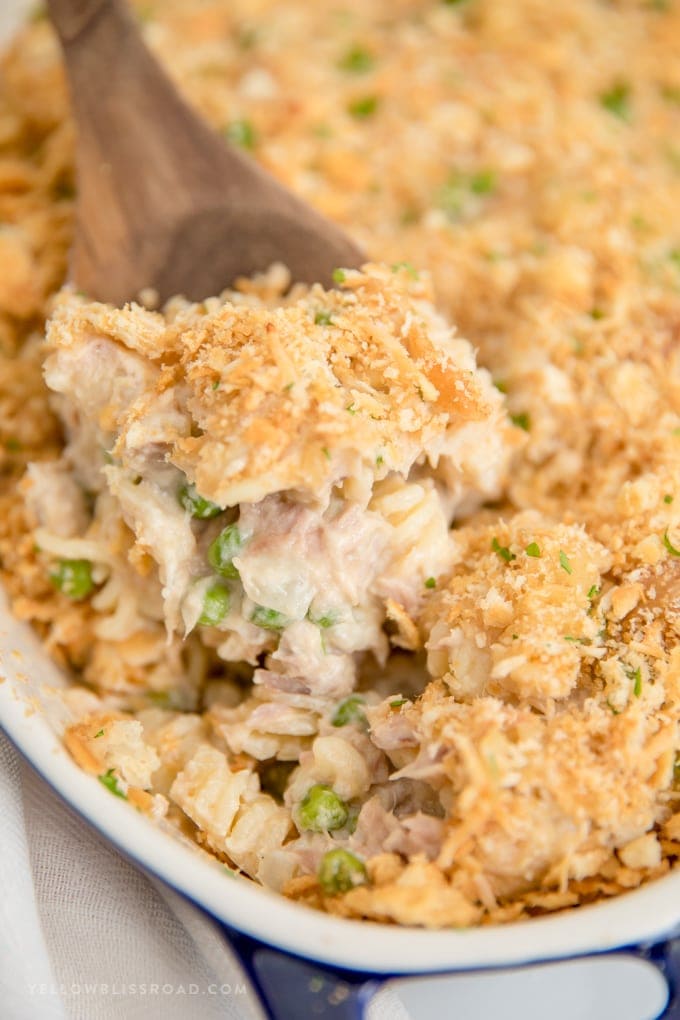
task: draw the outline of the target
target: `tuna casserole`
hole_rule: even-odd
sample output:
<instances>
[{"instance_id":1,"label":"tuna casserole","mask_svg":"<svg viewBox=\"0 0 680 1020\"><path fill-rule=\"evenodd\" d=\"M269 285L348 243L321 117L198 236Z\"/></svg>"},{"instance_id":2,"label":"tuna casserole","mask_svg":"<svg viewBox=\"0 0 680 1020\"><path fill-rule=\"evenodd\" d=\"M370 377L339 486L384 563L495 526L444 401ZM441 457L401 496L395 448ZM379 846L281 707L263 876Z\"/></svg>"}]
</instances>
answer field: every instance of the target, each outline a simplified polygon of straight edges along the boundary
<instances>
[{"instance_id":1,"label":"tuna casserole","mask_svg":"<svg viewBox=\"0 0 680 1020\"><path fill-rule=\"evenodd\" d=\"M198 305L177 298L159 310L147 299L117 310L62 288L73 210L72 130L56 41L39 10L3 60L0 81L0 545L2 579L18 616L33 623L50 653L72 673L64 742L77 762L116 794L240 874L310 905L346 916L436 927L507 921L615 895L668 872L680 854L680 517L680 240L673 215L680 201L680 8L673 2L574 3L413 0L325 5L175 0L136 7L146 36L190 101L220 130L358 240L373 260L360 271L338 271L336 289L293 286L282 266Z\"/></svg>"}]
</instances>

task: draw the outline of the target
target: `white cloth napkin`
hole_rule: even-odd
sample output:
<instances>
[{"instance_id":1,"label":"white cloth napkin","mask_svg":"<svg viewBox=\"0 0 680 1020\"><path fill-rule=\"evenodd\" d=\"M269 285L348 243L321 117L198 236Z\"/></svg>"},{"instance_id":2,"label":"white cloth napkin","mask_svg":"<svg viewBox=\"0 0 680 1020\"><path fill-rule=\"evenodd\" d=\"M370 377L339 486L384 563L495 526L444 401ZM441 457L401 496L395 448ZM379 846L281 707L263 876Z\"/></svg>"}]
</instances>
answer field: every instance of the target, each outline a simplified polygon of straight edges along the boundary
<instances>
[{"instance_id":1,"label":"white cloth napkin","mask_svg":"<svg viewBox=\"0 0 680 1020\"><path fill-rule=\"evenodd\" d=\"M0 731L0 1017L4 1020L188 1020L263 1020L257 999L219 926L204 913L128 861L68 807L25 762ZM396 997L386 990L375 997L369 1009L369 1020L408 1020L408 1015Z\"/></svg>"}]
</instances>

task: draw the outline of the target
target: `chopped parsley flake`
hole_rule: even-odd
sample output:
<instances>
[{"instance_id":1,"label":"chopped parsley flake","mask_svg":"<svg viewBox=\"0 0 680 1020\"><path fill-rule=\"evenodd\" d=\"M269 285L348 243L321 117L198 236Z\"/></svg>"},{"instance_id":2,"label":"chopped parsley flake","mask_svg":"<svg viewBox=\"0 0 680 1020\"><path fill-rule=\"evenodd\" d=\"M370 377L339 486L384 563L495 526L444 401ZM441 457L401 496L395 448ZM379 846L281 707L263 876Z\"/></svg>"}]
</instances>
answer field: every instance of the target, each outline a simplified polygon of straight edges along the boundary
<instances>
[{"instance_id":1,"label":"chopped parsley flake","mask_svg":"<svg viewBox=\"0 0 680 1020\"><path fill-rule=\"evenodd\" d=\"M353 402L346 406L346 411L352 415L355 415L357 412Z\"/></svg>"},{"instance_id":2,"label":"chopped parsley flake","mask_svg":"<svg viewBox=\"0 0 680 1020\"><path fill-rule=\"evenodd\" d=\"M346 273L344 269L340 268L335 268L332 273L332 278L335 283L340 284L344 283L346 280Z\"/></svg>"},{"instance_id":3,"label":"chopped parsley flake","mask_svg":"<svg viewBox=\"0 0 680 1020\"><path fill-rule=\"evenodd\" d=\"M434 577L430 577L425 580L424 584L426 588L430 589L434 589L436 586L436 580Z\"/></svg>"},{"instance_id":4,"label":"chopped parsley flake","mask_svg":"<svg viewBox=\"0 0 680 1020\"><path fill-rule=\"evenodd\" d=\"M123 799L127 800L127 796L123 790L119 787L117 778L113 769L109 769L106 773L98 776L99 781L113 794Z\"/></svg>"},{"instance_id":5,"label":"chopped parsley flake","mask_svg":"<svg viewBox=\"0 0 680 1020\"><path fill-rule=\"evenodd\" d=\"M379 100L377 96L373 95L369 95L355 99L348 106L348 112L356 119L365 119L375 114L379 104Z\"/></svg>"},{"instance_id":6,"label":"chopped parsley flake","mask_svg":"<svg viewBox=\"0 0 680 1020\"><path fill-rule=\"evenodd\" d=\"M212 387L213 390L217 390L220 386L220 381L219 379L214 381L213 380Z\"/></svg>"},{"instance_id":7,"label":"chopped parsley flake","mask_svg":"<svg viewBox=\"0 0 680 1020\"><path fill-rule=\"evenodd\" d=\"M439 190L436 203L447 215L450 219L457 221L469 206L470 195L482 198L489 195L494 191L496 184L496 176L494 172L489 170L483 170L470 174L460 170L453 170L444 184Z\"/></svg>"},{"instance_id":8,"label":"chopped parsley flake","mask_svg":"<svg viewBox=\"0 0 680 1020\"><path fill-rule=\"evenodd\" d=\"M338 618L336 614L330 611L328 611L317 617L308 612L308 620L323 629L327 629L333 626L338 622Z\"/></svg>"},{"instance_id":9,"label":"chopped parsley flake","mask_svg":"<svg viewBox=\"0 0 680 1020\"><path fill-rule=\"evenodd\" d=\"M101 738L104 734L104 729L102 728L94 735L94 739Z\"/></svg>"},{"instance_id":10,"label":"chopped parsley flake","mask_svg":"<svg viewBox=\"0 0 680 1020\"><path fill-rule=\"evenodd\" d=\"M406 698L398 698L393 700L389 704L391 709L397 709L406 704L407 700Z\"/></svg>"},{"instance_id":11,"label":"chopped parsley flake","mask_svg":"<svg viewBox=\"0 0 680 1020\"><path fill-rule=\"evenodd\" d=\"M289 382L284 388L284 392L290 392L294 386L294 382Z\"/></svg>"},{"instance_id":12,"label":"chopped parsley flake","mask_svg":"<svg viewBox=\"0 0 680 1020\"><path fill-rule=\"evenodd\" d=\"M623 81L619 81L613 85L610 89L600 95L599 100L602 107L610 113L620 119L626 121L630 119L631 110L630 109L631 90L629 84Z\"/></svg>"},{"instance_id":13,"label":"chopped parsley flake","mask_svg":"<svg viewBox=\"0 0 680 1020\"><path fill-rule=\"evenodd\" d=\"M314 323L318 325L332 325L333 322L331 313L326 310L320 310L316 312L314 319Z\"/></svg>"},{"instance_id":14,"label":"chopped parsley flake","mask_svg":"<svg viewBox=\"0 0 680 1020\"><path fill-rule=\"evenodd\" d=\"M337 728L354 723L366 728L367 723L363 707L365 703L363 698L358 695L351 695L339 703L331 719L331 725Z\"/></svg>"},{"instance_id":15,"label":"chopped parsley flake","mask_svg":"<svg viewBox=\"0 0 680 1020\"><path fill-rule=\"evenodd\" d=\"M330 461L331 457L330 451L329 451L328 447L323 446L325 447L322 447L322 452L325 458Z\"/></svg>"},{"instance_id":16,"label":"chopped parsley flake","mask_svg":"<svg viewBox=\"0 0 680 1020\"><path fill-rule=\"evenodd\" d=\"M494 380L494 385L497 390L503 394L507 394L507 385L504 381L500 380Z\"/></svg>"},{"instance_id":17,"label":"chopped parsley flake","mask_svg":"<svg viewBox=\"0 0 680 1020\"><path fill-rule=\"evenodd\" d=\"M418 279L419 277L418 271L415 268L410 262L403 261L392 264L391 268L394 273L404 269L412 279Z\"/></svg>"},{"instance_id":18,"label":"chopped parsley flake","mask_svg":"<svg viewBox=\"0 0 680 1020\"><path fill-rule=\"evenodd\" d=\"M472 175L470 179L470 189L474 194L481 195L491 194L495 190L497 182L496 174L490 170L482 170Z\"/></svg>"},{"instance_id":19,"label":"chopped parsley flake","mask_svg":"<svg viewBox=\"0 0 680 1020\"><path fill-rule=\"evenodd\" d=\"M541 558L541 552L540 548L536 542L532 542L526 547L525 551L528 556L536 558Z\"/></svg>"},{"instance_id":20,"label":"chopped parsley flake","mask_svg":"<svg viewBox=\"0 0 680 1020\"><path fill-rule=\"evenodd\" d=\"M593 320L597 321L602 320L605 316L605 311L598 307L593 307L590 312L590 316Z\"/></svg>"},{"instance_id":21,"label":"chopped parsley flake","mask_svg":"<svg viewBox=\"0 0 680 1020\"><path fill-rule=\"evenodd\" d=\"M530 430L530 415L524 411L510 416L513 424L527 432Z\"/></svg>"},{"instance_id":22,"label":"chopped parsley flake","mask_svg":"<svg viewBox=\"0 0 680 1020\"><path fill-rule=\"evenodd\" d=\"M640 667L634 668L624 664L624 669L627 675L633 682L633 693L635 697L640 697L642 690L642 677Z\"/></svg>"},{"instance_id":23,"label":"chopped parsley flake","mask_svg":"<svg viewBox=\"0 0 680 1020\"><path fill-rule=\"evenodd\" d=\"M573 573L573 569L567 556L562 549L559 553L559 559L560 565L567 573L571 575Z\"/></svg>"},{"instance_id":24,"label":"chopped parsley flake","mask_svg":"<svg viewBox=\"0 0 680 1020\"><path fill-rule=\"evenodd\" d=\"M633 691L634 696L639 697L642 691L642 681L641 672L638 667L633 674L633 678L634 682Z\"/></svg>"},{"instance_id":25,"label":"chopped parsley flake","mask_svg":"<svg viewBox=\"0 0 680 1020\"><path fill-rule=\"evenodd\" d=\"M227 140L240 147L249 150L254 149L256 142L256 134L251 122L244 119L232 121L225 129L225 135Z\"/></svg>"},{"instance_id":26,"label":"chopped parsley flake","mask_svg":"<svg viewBox=\"0 0 680 1020\"><path fill-rule=\"evenodd\" d=\"M664 531L663 542L665 547L670 554L675 557L680 557L680 550L673 546L668 536L668 529L666 529L665 533Z\"/></svg>"},{"instance_id":27,"label":"chopped parsley flake","mask_svg":"<svg viewBox=\"0 0 680 1020\"><path fill-rule=\"evenodd\" d=\"M375 62L374 56L368 51L361 46L355 45L349 49L340 61L338 66L342 69L351 73L359 74L366 73L373 69Z\"/></svg>"},{"instance_id":28,"label":"chopped parsley flake","mask_svg":"<svg viewBox=\"0 0 680 1020\"><path fill-rule=\"evenodd\" d=\"M671 504L673 501L673 496L670 494L665 494L663 498L664 503L667 504Z\"/></svg>"},{"instance_id":29,"label":"chopped parsley flake","mask_svg":"<svg viewBox=\"0 0 680 1020\"><path fill-rule=\"evenodd\" d=\"M376 458L376 466L382 466L384 463L384 458L383 456L379 454Z\"/></svg>"},{"instance_id":30,"label":"chopped parsley flake","mask_svg":"<svg viewBox=\"0 0 680 1020\"><path fill-rule=\"evenodd\" d=\"M8 452L20 452L22 449L22 445L20 441L14 438L8 438L5 442L5 447Z\"/></svg>"},{"instance_id":31,"label":"chopped parsley flake","mask_svg":"<svg viewBox=\"0 0 680 1020\"><path fill-rule=\"evenodd\" d=\"M508 547L501 546L498 541L497 537L493 537L491 544L491 549L499 555L504 561L508 563L516 559L516 555L512 553Z\"/></svg>"},{"instance_id":32,"label":"chopped parsley flake","mask_svg":"<svg viewBox=\"0 0 680 1020\"><path fill-rule=\"evenodd\" d=\"M591 600L597 597L600 593L600 587L594 584L590 588L587 593L587 599Z\"/></svg>"}]
</instances>

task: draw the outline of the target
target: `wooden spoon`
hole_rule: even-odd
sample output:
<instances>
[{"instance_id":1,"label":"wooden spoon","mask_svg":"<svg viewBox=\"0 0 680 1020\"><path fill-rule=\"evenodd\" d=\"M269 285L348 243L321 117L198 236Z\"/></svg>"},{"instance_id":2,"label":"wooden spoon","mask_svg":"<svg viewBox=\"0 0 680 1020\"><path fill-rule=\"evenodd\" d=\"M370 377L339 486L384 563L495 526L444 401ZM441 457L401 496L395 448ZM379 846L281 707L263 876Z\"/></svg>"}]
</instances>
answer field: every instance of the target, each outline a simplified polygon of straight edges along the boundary
<instances>
[{"instance_id":1,"label":"wooden spoon","mask_svg":"<svg viewBox=\"0 0 680 1020\"><path fill-rule=\"evenodd\" d=\"M78 133L76 225L70 276L77 287L95 299L121 304L136 297L143 287L155 288L162 302L178 292L196 301L219 292L237 277L264 270L276 260L287 264L294 280L331 284L334 267L355 267L364 260L360 250L343 232L290 193L256 163L220 139L186 104L145 46L124 0L48 0L50 14L62 42Z\"/></svg>"}]
</instances>

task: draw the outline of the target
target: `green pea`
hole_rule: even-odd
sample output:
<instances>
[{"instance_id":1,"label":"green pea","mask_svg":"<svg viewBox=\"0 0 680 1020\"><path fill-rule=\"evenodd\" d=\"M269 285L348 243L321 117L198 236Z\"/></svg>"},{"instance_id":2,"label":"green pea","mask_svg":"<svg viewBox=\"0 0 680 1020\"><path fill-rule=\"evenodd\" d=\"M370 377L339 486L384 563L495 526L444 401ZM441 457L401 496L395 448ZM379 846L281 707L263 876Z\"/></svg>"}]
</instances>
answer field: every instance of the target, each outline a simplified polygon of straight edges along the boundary
<instances>
[{"instance_id":1,"label":"green pea","mask_svg":"<svg viewBox=\"0 0 680 1020\"><path fill-rule=\"evenodd\" d=\"M230 601L230 591L222 582L218 581L206 589L204 596L203 609L198 621L199 624L206 626L217 626L225 617L229 611Z\"/></svg>"},{"instance_id":2,"label":"green pea","mask_svg":"<svg viewBox=\"0 0 680 1020\"><path fill-rule=\"evenodd\" d=\"M320 832L332 831L343 827L348 820L348 810L346 805L338 796L331 787L325 784L318 784L311 787L301 802L298 809L298 820L302 829Z\"/></svg>"},{"instance_id":3,"label":"green pea","mask_svg":"<svg viewBox=\"0 0 680 1020\"><path fill-rule=\"evenodd\" d=\"M352 695L339 703L330 721L334 727L341 727L352 723L356 723L365 726L367 722L363 709L364 699L358 695Z\"/></svg>"},{"instance_id":4,"label":"green pea","mask_svg":"<svg viewBox=\"0 0 680 1020\"><path fill-rule=\"evenodd\" d=\"M192 517L203 520L215 517L222 512L222 508L199 495L193 483L188 483L181 486L178 492L178 500L181 506L190 513Z\"/></svg>"},{"instance_id":5,"label":"green pea","mask_svg":"<svg viewBox=\"0 0 680 1020\"><path fill-rule=\"evenodd\" d=\"M342 848L338 848L327 852L322 859L318 873L318 878L324 892L331 895L347 891L368 881L366 869L362 861L351 852Z\"/></svg>"},{"instance_id":6,"label":"green pea","mask_svg":"<svg viewBox=\"0 0 680 1020\"><path fill-rule=\"evenodd\" d=\"M239 578L239 572L233 563L233 559L241 550L245 543L237 525L233 523L224 528L211 544L208 550L208 561L217 573L224 577L235 579Z\"/></svg>"},{"instance_id":7,"label":"green pea","mask_svg":"<svg viewBox=\"0 0 680 1020\"><path fill-rule=\"evenodd\" d=\"M54 587L73 600L78 601L84 599L92 592L94 585L91 572L92 568L90 561L82 559L65 559L59 561L50 573L50 580Z\"/></svg>"},{"instance_id":8,"label":"green pea","mask_svg":"<svg viewBox=\"0 0 680 1020\"><path fill-rule=\"evenodd\" d=\"M259 605L254 608L250 618L253 623L262 628L267 630L278 631L283 629L288 622L287 618L281 613L275 610Z\"/></svg>"}]
</instances>

